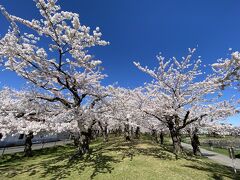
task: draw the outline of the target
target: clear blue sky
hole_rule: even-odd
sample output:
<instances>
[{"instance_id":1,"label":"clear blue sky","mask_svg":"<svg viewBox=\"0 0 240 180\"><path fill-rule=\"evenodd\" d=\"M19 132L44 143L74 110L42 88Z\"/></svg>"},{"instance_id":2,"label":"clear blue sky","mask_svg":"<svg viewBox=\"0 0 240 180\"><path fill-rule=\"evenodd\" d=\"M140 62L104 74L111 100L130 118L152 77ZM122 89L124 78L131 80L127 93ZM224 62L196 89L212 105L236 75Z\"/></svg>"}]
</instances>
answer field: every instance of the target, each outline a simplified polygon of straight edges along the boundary
<instances>
[{"instance_id":1,"label":"clear blue sky","mask_svg":"<svg viewBox=\"0 0 240 180\"><path fill-rule=\"evenodd\" d=\"M102 83L111 84L117 81L120 86L128 87L132 88L140 85L149 80L148 76L139 71L132 63L134 61L139 61L143 64L152 67L156 65L156 61L155 56L161 51L165 57L181 57L187 54L187 48L192 47L197 47L197 55L201 55L203 63L210 64L214 62L219 58L228 56L228 49L240 50L240 1L238 0L154 0L59 0L63 10L76 12L80 14L81 23L89 26L93 28L99 26L103 34L103 38L111 43L110 46L94 48L93 52L97 57L103 61L105 72L109 77ZM1 0L0 4L4 5L10 13L29 19L38 18L39 15L32 0ZM19 88L24 85L24 81L19 78L13 73L5 71L0 74L0 86L9 86ZM0 15L0 35L7 31L8 24ZM238 117L230 119L234 124L238 124Z\"/></svg>"}]
</instances>

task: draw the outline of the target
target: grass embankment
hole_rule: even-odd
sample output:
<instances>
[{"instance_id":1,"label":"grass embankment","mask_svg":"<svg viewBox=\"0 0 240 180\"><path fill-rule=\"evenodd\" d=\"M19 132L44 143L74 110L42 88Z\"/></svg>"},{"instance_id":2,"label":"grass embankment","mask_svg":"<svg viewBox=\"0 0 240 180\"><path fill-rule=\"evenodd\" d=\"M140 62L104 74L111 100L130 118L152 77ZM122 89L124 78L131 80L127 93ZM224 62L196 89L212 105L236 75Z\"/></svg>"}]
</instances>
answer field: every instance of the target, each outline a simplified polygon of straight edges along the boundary
<instances>
[{"instance_id":1,"label":"grass embankment","mask_svg":"<svg viewBox=\"0 0 240 180\"><path fill-rule=\"evenodd\" d=\"M86 180L90 179L107 180L144 180L165 179L182 180L213 179L240 179L240 176L234 177L232 169L216 164L205 158L199 158L191 156L183 156L177 159L173 153L171 153L171 146L168 145L162 146L157 145L146 139L127 143L120 138L111 137L109 143L103 143L100 141L96 141L91 144L92 151L90 154L78 159L69 162L69 158L74 152L75 148L71 145L52 148L42 150L34 151L34 157L28 158L22 157L22 154L10 155L4 156L0 161L0 180L11 178L20 180L41 179L75 179Z\"/></svg>"}]
</instances>

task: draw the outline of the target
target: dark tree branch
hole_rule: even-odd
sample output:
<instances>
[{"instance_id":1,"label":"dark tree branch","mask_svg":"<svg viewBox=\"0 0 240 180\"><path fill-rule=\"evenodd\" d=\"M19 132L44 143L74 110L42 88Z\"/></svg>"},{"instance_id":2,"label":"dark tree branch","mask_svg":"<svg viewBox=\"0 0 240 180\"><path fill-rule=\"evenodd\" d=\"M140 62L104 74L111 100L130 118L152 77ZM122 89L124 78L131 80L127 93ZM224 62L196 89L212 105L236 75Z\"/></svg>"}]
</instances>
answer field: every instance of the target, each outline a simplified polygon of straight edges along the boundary
<instances>
[{"instance_id":1,"label":"dark tree branch","mask_svg":"<svg viewBox=\"0 0 240 180\"><path fill-rule=\"evenodd\" d=\"M62 103L62 104L68 108L71 108L72 103L71 103L66 100L62 98L56 97L51 98L49 97L37 96L37 98L49 101L50 102L57 102L57 101Z\"/></svg>"},{"instance_id":2,"label":"dark tree branch","mask_svg":"<svg viewBox=\"0 0 240 180\"><path fill-rule=\"evenodd\" d=\"M183 121L183 125L185 125L189 116L190 112L191 111L187 111L186 115L185 116Z\"/></svg>"},{"instance_id":3,"label":"dark tree branch","mask_svg":"<svg viewBox=\"0 0 240 180\"><path fill-rule=\"evenodd\" d=\"M144 110L142 111L149 115L154 117L160 121L166 123L162 120L163 119L154 114L148 112Z\"/></svg>"},{"instance_id":4,"label":"dark tree branch","mask_svg":"<svg viewBox=\"0 0 240 180\"><path fill-rule=\"evenodd\" d=\"M186 126L196 121L200 120L204 117L208 115L206 114L204 114L199 117L194 118L182 125L183 126L178 127L178 130L185 128Z\"/></svg>"}]
</instances>

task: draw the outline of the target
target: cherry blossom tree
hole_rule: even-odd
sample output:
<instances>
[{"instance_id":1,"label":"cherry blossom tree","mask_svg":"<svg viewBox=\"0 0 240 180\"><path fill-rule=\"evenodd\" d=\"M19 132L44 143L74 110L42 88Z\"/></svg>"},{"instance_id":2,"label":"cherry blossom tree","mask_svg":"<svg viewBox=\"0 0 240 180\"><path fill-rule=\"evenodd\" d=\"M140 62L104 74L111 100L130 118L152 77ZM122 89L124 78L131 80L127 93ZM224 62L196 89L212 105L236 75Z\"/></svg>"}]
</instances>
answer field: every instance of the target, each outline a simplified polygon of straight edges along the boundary
<instances>
[{"instance_id":1,"label":"cherry blossom tree","mask_svg":"<svg viewBox=\"0 0 240 180\"><path fill-rule=\"evenodd\" d=\"M100 81L105 77L100 68L101 61L95 58L88 53L88 49L94 46L104 46L109 43L101 39L101 33L98 27L91 32L89 27L81 24L79 18L78 14L61 10L60 6L56 4L57 0L35 0L36 6L39 11L42 18L38 20L34 19L28 20L9 14L2 5L0 8L1 12L9 21L11 26L7 33L0 39L0 58L5 67L15 72L20 76L37 87L39 90L36 97L43 100L54 103L60 103L65 107L65 111L70 114L74 114L75 119L80 133L80 142L79 153L83 152L81 147L83 142L89 142L87 137L88 129L85 122L84 113L89 108L81 109L85 99L93 101L102 98ZM18 25L19 24L27 27L31 33L22 32Z\"/></svg>"},{"instance_id":2,"label":"cherry blossom tree","mask_svg":"<svg viewBox=\"0 0 240 180\"><path fill-rule=\"evenodd\" d=\"M204 129L209 135L214 136L221 136L232 135L234 134L236 129L238 128L236 126L235 128L232 124L221 122L211 122L213 123L208 123L208 125L204 127Z\"/></svg>"},{"instance_id":3,"label":"cherry blossom tree","mask_svg":"<svg viewBox=\"0 0 240 180\"><path fill-rule=\"evenodd\" d=\"M215 63L212 65L213 69L216 73L217 77L217 83L221 83L222 85L223 90L224 88L224 87L232 85L232 83L236 82L237 84L237 86L239 86L240 74L240 54L238 51L231 53L231 58L223 59L219 59L217 63Z\"/></svg>"},{"instance_id":4,"label":"cherry blossom tree","mask_svg":"<svg viewBox=\"0 0 240 180\"><path fill-rule=\"evenodd\" d=\"M129 141L130 139L134 137L139 136L139 129L141 125L141 121L143 117L143 113L140 109L141 102L139 101L138 94L138 90L137 88L132 90L120 87L109 86L108 89L109 99L108 103L111 108L109 111L108 117L110 117L113 119L117 120L124 125L123 127L125 139ZM138 134L137 136L134 132L134 129Z\"/></svg>"},{"instance_id":5,"label":"cherry blossom tree","mask_svg":"<svg viewBox=\"0 0 240 180\"><path fill-rule=\"evenodd\" d=\"M159 66L153 70L152 70L147 67L143 67L138 63L134 62L135 65L142 71L150 75L153 79L152 83L145 84L145 89L147 96L144 101L143 110L146 114L153 116L167 126L170 132L175 153L178 154L182 152L182 149L180 135L180 131L184 129L187 126L197 121L201 121L206 118L215 117L213 118L221 117L225 117L235 112L234 107L227 101L220 102L216 101L218 97L219 84L215 83L215 77L211 76L207 76L205 77L200 68L201 62L200 58L194 61L191 59L195 50L189 49L189 54L180 60L174 57L166 61L161 55L157 56Z\"/></svg>"},{"instance_id":6,"label":"cherry blossom tree","mask_svg":"<svg viewBox=\"0 0 240 180\"><path fill-rule=\"evenodd\" d=\"M7 88L5 88L0 91L0 131L3 137L1 138L4 139L8 135L25 134L26 137L25 142L25 156L32 156L31 148L33 135L43 132L53 133L59 133L70 129L73 126L69 126L68 123L60 122L61 121L56 122L52 120L55 116L61 112L61 108L53 104L39 99L35 99L33 92L22 91L18 91Z\"/></svg>"}]
</instances>

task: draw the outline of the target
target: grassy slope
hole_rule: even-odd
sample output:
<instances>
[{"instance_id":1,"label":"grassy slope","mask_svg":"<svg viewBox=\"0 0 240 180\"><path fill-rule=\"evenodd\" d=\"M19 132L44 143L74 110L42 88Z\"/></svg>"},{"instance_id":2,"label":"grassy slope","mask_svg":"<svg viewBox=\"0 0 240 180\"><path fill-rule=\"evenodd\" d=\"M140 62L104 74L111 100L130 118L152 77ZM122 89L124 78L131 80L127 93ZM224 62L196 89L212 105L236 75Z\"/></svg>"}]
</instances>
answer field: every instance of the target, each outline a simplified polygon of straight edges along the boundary
<instances>
[{"instance_id":1,"label":"grassy slope","mask_svg":"<svg viewBox=\"0 0 240 180\"><path fill-rule=\"evenodd\" d=\"M91 154L71 162L68 161L69 156L74 153L74 148L71 146L67 146L36 151L35 152L35 157L29 158L22 158L21 154L10 156L6 156L0 160L0 179L6 179L10 178L15 179L38 179L42 178L47 179L61 179L65 178L70 179L79 179L83 180L87 179L114 180L132 180L175 179L179 180L196 179L233 179L233 174L231 169L214 163L204 158L198 158L190 156L181 157L177 161L174 154L171 153L171 147L167 145L161 147L147 140L143 140L139 143L135 142L129 143L124 142L120 138L116 139L112 137L110 141L106 144L96 141L91 146L93 150ZM240 180L240 176L235 178Z\"/></svg>"}]
</instances>

